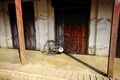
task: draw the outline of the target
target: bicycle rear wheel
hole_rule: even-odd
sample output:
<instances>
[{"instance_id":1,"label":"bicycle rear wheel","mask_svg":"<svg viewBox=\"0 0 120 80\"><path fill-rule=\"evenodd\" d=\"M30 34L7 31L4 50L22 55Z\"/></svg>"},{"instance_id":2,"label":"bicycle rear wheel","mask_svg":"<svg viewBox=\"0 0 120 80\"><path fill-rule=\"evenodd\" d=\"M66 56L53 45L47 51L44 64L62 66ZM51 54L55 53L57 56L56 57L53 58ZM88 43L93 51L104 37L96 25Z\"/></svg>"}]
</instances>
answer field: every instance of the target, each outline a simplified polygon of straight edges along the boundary
<instances>
[{"instance_id":1,"label":"bicycle rear wheel","mask_svg":"<svg viewBox=\"0 0 120 80\"><path fill-rule=\"evenodd\" d=\"M71 43L71 47L70 51L71 53L75 53L75 54L79 52L80 48L79 43L76 41L72 41Z\"/></svg>"},{"instance_id":2,"label":"bicycle rear wheel","mask_svg":"<svg viewBox=\"0 0 120 80\"><path fill-rule=\"evenodd\" d=\"M79 53L80 47L78 42L76 41L70 41L66 46L65 53L72 54L74 54Z\"/></svg>"}]
</instances>

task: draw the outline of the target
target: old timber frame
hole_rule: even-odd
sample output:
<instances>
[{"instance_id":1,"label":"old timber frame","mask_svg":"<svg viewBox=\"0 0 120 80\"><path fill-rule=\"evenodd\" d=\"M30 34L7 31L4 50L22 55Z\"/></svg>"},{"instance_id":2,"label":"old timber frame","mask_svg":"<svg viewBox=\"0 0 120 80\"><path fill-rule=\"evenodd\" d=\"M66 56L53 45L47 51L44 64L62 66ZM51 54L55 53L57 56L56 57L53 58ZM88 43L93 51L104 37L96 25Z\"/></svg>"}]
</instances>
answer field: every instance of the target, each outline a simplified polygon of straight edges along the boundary
<instances>
[{"instance_id":1,"label":"old timber frame","mask_svg":"<svg viewBox=\"0 0 120 80\"><path fill-rule=\"evenodd\" d=\"M19 46L20 50L19 48L20 52L20 56L21 62L22 64L26 64L26 56L25 47L24 34L23 25L22 12L21 0L15 0L16 13L17 23L18 30L19 42Z\"/></svg>"},{"instance_id":2,"label":"old timber frame","mask_svg":"<svg viewBox=\"0 0 120 80\"><path fill-rule=\"evenodd\" d=\"M111 34L110 48L109 53L108 63L108 67L107 70L108 68L107 73L108 78L109 77L113 77L114 69L114 61L116 50L117 39L118 27L119 23L120 9L120 0L115 0L114 6L113 19L112 27Z\"/></svg>"},{"instance_id":3,"label":"old timber frame","mask_svg":"<svg viewBox=\"0 0 120 80\"><path fill-rule=\"evenodd\" d=\"M120 12L120 0L115 0L114 7L113 17L113 21L111 33L110 49L109 51L108 66L107 70L108 68L107 73L108 77L113 77L114 65L114 59L116 51L116 47L117 37L118 27ZM15 0L16 14L17 19L18 33L19 38L20 52L20 56L21 62L22 64L26 64L26 56L25 47L24 34L24 30L22 29L24 29L23 25L22 12L21 0Z\"/></svg>"}]
</instances>

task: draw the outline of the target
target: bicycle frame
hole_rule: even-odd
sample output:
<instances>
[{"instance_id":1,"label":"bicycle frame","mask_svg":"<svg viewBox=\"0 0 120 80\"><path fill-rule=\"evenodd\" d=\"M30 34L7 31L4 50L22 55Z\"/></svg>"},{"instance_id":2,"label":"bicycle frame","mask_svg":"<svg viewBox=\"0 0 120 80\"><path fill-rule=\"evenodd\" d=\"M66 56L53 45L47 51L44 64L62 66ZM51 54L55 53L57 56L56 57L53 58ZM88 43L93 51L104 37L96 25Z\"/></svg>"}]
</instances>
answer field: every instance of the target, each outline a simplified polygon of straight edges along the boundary
<instances>
[{"instance_id":1,"label":"bicycle frame","mask_svg":"<svg viewBox=\"0 0 120 80\"><path fill-rule=\"evenodd\" d=\"M66 34L65 36L64 34L64 38L66 38L67 43L68 44L64 45L64 48L61 46L57 45L56 41L60 40L61 38L61 36L55 36L55 40L48 40L44 46L44 51L42 52L47 52L49 54L55 54L59 52L60 52L60 53L64 51L66 53L78 53L80 48L79 43L77 41L73 40L70 39L70 34ZM48 51L45 50L45 49L48 45ZM64 50L65 46L68 48ZM73 47L76 46L76 49Z\"/></svg>"},{"instance_id":2,"label":"bicycle frame","mask_svg":"<svg viewBox=\"0 0 120 80\"><path fill-rule=\"evenodd\" d=\"M44 46L44 51L41 53L46 52L49 54L49 53L54 54L58 53L59 51L60 53L64 51L63 47L59 46L58 47L55 40L49 40L48 40ZM48 51L45 50L46 46L48 46ZM54 37L57 38L56 40L61 39L58 37Z\"/></svg>"}]
</instances>

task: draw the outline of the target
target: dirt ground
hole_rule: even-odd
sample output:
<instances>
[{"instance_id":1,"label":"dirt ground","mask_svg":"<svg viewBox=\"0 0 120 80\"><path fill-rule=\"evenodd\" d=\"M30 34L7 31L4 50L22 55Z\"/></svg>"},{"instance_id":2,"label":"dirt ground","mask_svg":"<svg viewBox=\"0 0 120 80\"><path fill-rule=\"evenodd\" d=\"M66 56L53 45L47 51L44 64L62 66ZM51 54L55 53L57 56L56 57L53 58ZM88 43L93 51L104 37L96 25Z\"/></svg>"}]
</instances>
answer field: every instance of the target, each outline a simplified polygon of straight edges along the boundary
<instances>
[{"instance_id":1,"label":"dirt ground","mask_svg":"<svg viewBox=\"0 0 120 80\"><path fill-rule=\"evenodd\" d=\"M40 51L36 51L28 50L26 51L27 59L27 66L28 64L33 65L41 65L42 67L51 68L59 69L64 70L76 71L80 71L82 73L89 73L102 74L106 74L107 72L108 57L93 56L89 55L78 55L80 54L69 55L62 53L63 54L49 55L43 55ZM19 64L21 65L19 57L19 54L17 49L6 49L0 48L0 62L4 63ZM120 77L120 58L115 58L115 62L114 77Z\"/></svg>"}]
</instances>

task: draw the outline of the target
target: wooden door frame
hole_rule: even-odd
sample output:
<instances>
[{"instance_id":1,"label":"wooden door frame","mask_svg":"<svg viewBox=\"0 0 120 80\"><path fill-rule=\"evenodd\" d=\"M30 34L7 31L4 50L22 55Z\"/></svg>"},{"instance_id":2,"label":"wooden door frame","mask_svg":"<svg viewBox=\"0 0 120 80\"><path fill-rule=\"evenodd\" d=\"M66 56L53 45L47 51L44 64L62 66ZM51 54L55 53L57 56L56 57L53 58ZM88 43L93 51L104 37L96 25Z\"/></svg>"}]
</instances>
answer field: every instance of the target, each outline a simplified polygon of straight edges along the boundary
<instances>
[{"instance_id":1,"label":"wooden door frame","mask_svg":"<svg viewBox=\"0 0 120 80\"><path fill-rule=\"evenodd\" d=\"M36 37L35 30L36 32L35 27L34 13L34 9L33 5L34 7L33 1L29 1L27 2L20 2L22 3L21 7L22 6L23 22L24 30L25 33L24 34L25 38L24 36L25 40L25 48L29 50L35 50L36 48ZM17 22L15 14L16 16L15 12L16 14L15 7L14 3L9 3L8 6L10 19L12 32L13 38L13 47L17 49L19 48L19 41L18 37L20 37L18 35ZM26 35L27 34L29 35Z\"/></svg>"},{"instance_id":2,"label":"wooden door frame","mask_svg":"<svg viewBox=\"0 0 120 80\"><path fill-rule=\"evenodd\" d=\"M118 31L118 27L120 12L120 0L115 0L114 5L113 19L112 27L111 34L111 38L109 52L108 62L107 75L109 77L113 77L114 69L114 60L116 52L117 36L118 34L117 35Z\"/></svg>"}]
</instances>

